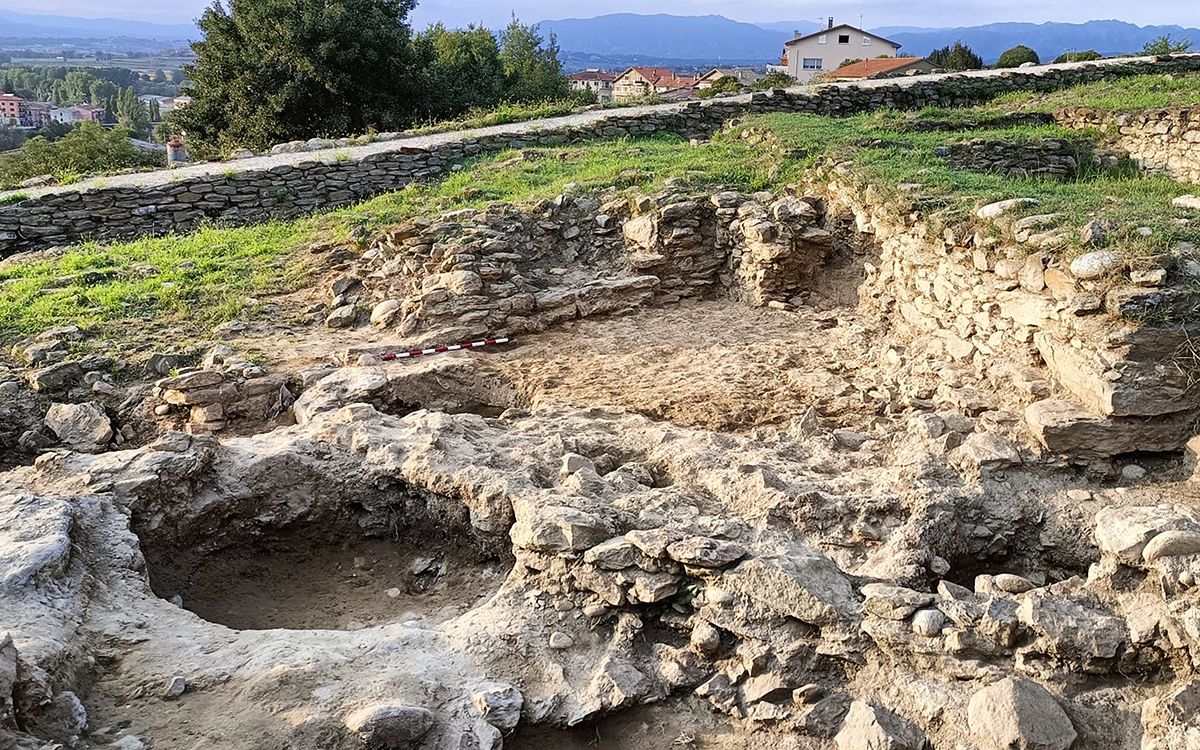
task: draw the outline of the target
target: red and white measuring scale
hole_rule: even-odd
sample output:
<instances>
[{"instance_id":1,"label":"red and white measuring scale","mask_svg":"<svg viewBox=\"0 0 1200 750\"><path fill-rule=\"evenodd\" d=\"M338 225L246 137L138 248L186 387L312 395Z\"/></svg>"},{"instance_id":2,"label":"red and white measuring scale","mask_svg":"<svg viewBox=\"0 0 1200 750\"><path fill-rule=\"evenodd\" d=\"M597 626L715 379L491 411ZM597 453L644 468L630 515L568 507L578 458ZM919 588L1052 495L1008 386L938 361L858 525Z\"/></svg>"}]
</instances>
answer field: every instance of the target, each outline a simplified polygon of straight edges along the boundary
<instances>
[{"instance_id":1,"label":"red and white measuring scale","mask_svg":"<svg viewBox=\"0 0 1200 750\"><path fill-rule=\"evenodd\" d=\"M512 340L507 337L485 339L480 341L439 346L396 353L390 353L379 356L382 361L391 361L430 355L440 353L472 349L508 343Z\"/></svg>"}]
</instances>

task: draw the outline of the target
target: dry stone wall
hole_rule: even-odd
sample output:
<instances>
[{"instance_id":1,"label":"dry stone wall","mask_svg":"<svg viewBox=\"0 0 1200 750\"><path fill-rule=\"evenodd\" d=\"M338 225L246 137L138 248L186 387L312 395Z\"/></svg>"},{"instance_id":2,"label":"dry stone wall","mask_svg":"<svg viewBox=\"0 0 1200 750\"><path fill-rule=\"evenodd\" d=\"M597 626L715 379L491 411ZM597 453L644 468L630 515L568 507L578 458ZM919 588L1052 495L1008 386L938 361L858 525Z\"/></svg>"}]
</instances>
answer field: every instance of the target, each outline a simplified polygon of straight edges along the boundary
<instances>
[{"instance_id":1,"label":"dry stone wall","mask_svg":"<svg viewBox=\"0 0 1200 750\"><path fill-rule=\"evenodd\" d=\"M549 146L595 138L677 133L689 136L707 136L735 117L758 113L791 112L842 116L883 108L912 109L930 106L962 106L976 104L1013 90L1051 90L1102 79L1150 73L1200 71L1200 55L1070 64L1027 69L930 76L774 92L680 104L598 112L474 131L392 141L353 148L250 158L224 164L206 164L170 171L94 179L71 186L30 190L23 201L17 193L0 194L0 256L84 240L117 240L189 230L205 220L237 225L301 216L345 205L447 172L452 165L477 154L513 147Z\"/></svg>"},{"instance_id":2,"label":"dry stone wall","mask_svg":"<svg viewBox=\"0 0 1200 750\"><path fill-rule=\"evenodd\" d=\"M1008 218L1023 202L1011 201L980 209L982 220L1003 224L1002 238L955 228L938 231L927 219L855 179L848 167L831 165L815 190L828 198L830 216L846 215L880 247L879 264L869 266L864 291L898 329L923 340L939 339L948 361L983 372L1023 393L1028 406L1024 417L1031 432L1047 449L1085 459L1138 451L1179 451L1192 434L1200 412L1199 365L1191 343L1200 337L1200 323L1194 316L1140 315L1163 300L1187 294L1169 285L1165 273L1139 272L1109 250L1090 254L1110 264L1104 273L1093 275L1078 262L1067 264L1036 246L1038 222L1050 222L1053 217L1036 215L1020 219ZM987 402L986 393L946 393L942 396L961 403Z\"/></svg>"},{"instance_id":3,"label":"dry stone wall","mask_svg":"<svg viewBox=\"0 0 1200 750\"><path fill-rule=\"evenodd\" d=\"M1071 108L1055 112L1055 119L1063 126L1076 129L1097 129L1108 135L1117 147L1128 154L1144 171L1166 175L1181 181L1200 183L1200 109L1179 108L1133 112L1114 112L1089 108Z\"/></svg>"},{"instance_id":4,"label":"dry stone wall","mask_svg":"<svg viewBox=\"0 0 1200 750\"><path fill-rule=\"evenodd\" d=\"M543 330L566 320L725 294L755 305L788 305L826 258L831 239L815 201L766 193L751 196L729 191L704 196L670 188L656 195L628 196L611 192L599 197L566 193L531 207L497 203L484 210L466 209L437 217L416 219L379 236L354 269L333 281L326 324L335 327L369 325L397 330L400 335L421 340L455 340L489 334L512 335Z\"/></svg>"},{"instance_id":5,"label":"dry stone wall","mask_svg":"<svg viewBox=\"0 0 1200 750\"><path fill-rule=\"evenodd\" d=\"M1077 176L1082 165L1081 161L1095 158L1087 145L1079 141L1057 138L1044 138L1026 142L1014 142L980 139L975 139L945 147L947 161L954 167L981 172L998 173L1014 177L1038 177L1065 181Z\"/></svg>"}]
</instances>

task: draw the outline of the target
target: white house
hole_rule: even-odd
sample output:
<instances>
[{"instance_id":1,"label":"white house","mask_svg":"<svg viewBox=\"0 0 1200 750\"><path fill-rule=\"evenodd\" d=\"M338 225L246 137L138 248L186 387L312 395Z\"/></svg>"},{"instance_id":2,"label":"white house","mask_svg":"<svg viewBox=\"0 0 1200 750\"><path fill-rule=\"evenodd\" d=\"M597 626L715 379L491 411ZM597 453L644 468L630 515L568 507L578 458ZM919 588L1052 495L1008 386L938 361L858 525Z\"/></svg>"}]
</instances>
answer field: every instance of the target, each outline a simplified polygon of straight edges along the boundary
<instances>
[{"instance_id":1,"label":"white house","mask_svg":"<svg viewBox=\"0 0 1200 750\"><path fill-rule=\"evenodd\" d=\"M901 45L848 24L835 25L830 17L827 28L805 35L800 35L785 44L784 58L788 74L801 83L807 82L818 76L836 69L845 61L883 57L896 57Z\"/></svg>"},{"instance_id":2,"label":"white house","mask_svg":"<svg viewBox=\"0 0 1200 750\"><path fill-rule=\"evenodd\" d=\"M57 107L50 109L49 114L50 119L55 122L67 124L77 122L79 118L74 108L63 108Z\"/></svg>"}]
</instances>

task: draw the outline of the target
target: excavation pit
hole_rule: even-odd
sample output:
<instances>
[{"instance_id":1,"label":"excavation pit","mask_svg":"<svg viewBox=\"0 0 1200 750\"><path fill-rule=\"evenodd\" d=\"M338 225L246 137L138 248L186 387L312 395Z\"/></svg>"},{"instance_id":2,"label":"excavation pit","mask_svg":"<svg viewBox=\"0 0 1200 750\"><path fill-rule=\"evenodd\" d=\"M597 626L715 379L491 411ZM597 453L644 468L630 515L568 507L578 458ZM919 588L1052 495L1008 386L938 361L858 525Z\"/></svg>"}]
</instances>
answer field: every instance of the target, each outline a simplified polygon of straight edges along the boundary
<instances>
[{"instance_id":1,"label":"excavation pit","mask_svg":"<svg viewBox=\"0 0 1200 750\"><path fill-rule=\"evenodd\" d=\"M486 601L500 588L510 566L449 543L432 544L417 537L405 540L359 538L352 541L328 541L298 531L234 544L216 551L148 549L146 553L152 589L160 597L171 600L206 620L239 630L292 629L354 630L388 623L407 622L428 626L445 622Z\"/></svg>"}]
</instances>

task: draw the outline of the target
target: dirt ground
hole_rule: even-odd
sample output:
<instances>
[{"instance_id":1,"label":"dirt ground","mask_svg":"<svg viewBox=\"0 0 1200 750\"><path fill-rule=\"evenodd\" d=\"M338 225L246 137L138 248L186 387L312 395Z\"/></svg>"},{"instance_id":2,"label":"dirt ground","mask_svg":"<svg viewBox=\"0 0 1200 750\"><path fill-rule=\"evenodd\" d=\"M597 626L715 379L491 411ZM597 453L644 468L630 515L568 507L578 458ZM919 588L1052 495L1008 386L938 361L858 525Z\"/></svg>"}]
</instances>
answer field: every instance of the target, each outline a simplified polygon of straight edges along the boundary
<instances>
[{"instance_id":1,"label":"dirt ground","mask_svg":"<svg viewBox=\"0 0 1200 750\"><path fill-rule=\"evenodd\" d=\"M237 629L313 629L354 630L383 623L413 621L431 626L449 620L495 593L507 573L506 565L475 562L451 550L421 548L411 543L376 540L359 540L338 545L314 544L307 537L295 536L208 554L154 550L147 552L153 590L165 599L180 596L183 607L209 621Z\"/></svg>"}]
</instances>

